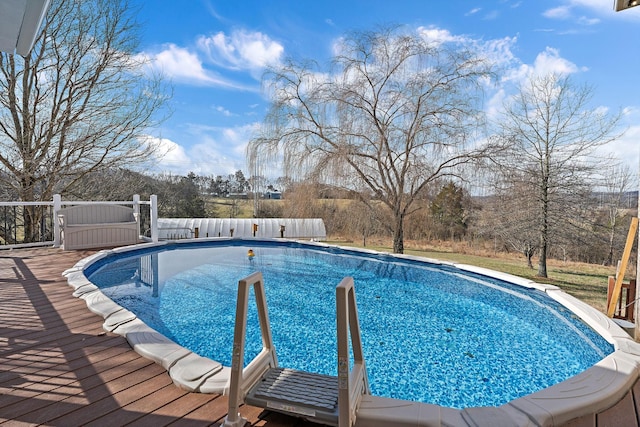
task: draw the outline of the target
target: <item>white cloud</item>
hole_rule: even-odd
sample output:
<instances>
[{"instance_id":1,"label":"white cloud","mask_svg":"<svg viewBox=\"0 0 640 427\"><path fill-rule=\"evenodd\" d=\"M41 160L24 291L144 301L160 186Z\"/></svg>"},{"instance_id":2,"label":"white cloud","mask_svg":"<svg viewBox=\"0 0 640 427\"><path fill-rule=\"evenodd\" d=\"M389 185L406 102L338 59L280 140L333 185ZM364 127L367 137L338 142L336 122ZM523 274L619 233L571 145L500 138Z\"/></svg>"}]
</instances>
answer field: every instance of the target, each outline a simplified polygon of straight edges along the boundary
<instances>
[{"instance_id":1,"label":"white cloud","mask_svg":"<svg viewBox=\"0 0 640 427\"><path fill-rule=\"evenodd\" d=\"M187 170L191 162L188 155L182 146L172 140L165 138L159 138L151 136L148 136L144 139L146 144L153 146L157 149L158 154L154 165L161 165L161 170L156 172L164 171L179 172L181 173L185 170Z\"/></svg>"},{"instance_id":2,"label":"white cloud","mask_svg":"<svg viewBox=\"0 0 640 427\"><path fill-rule=\"evenodd\" d=\"M482 9L478 7L472 9L465 14L465 16L473 15L481 11Z\"/></svg>"},{"instance_id":3,"label":"white cloud","mask_svg":"<svg viewBox=\"0 0 640 427\"><path fill-rule=\"evenodd\" d=\"M215 111L216 111L220 113L226 117L230 117L233 116L233 113L232 113L228 110L222 106L216 106L214 107Z\"/></svg>"},{"instance_id":4,"label":"white cloud","mask_svg":"<svg viewBox=\"0 0 640 427\"><path fill-rule=\"evenodd\" d=\"M565 75L587 70L583 67L579 67L572 62L560 56L560 53L558 49L547 47L544 51L539 53L532 64L521 64L506 72L503 81L519 83L532 76L540 76L552 73Z\"/></svg>"},{"instance_id":5,"label":"white cloud","mask_svg":"<svg viewBox=\"0 0 640 427\"><path fill-rule=\"evenodd\" d=\"M238 170L247 171L245 153L247 144L258 124L252 123L247 125L230 128L223 128L201 125L191 125L181 132L181 137L191 145L187 146L180 141L174 141L169 139L148 137L147 142L158 146L160 152L165 154L157 159L149 173L170 173L178 175L185 175L191 171L199 175L226 175L234 173Z\"/></svg>"},{"instance_id":6,"label":"white cloud","mask_svg":"<svg viewBox=\"0 0 640 427\"><path fill-rule=\"evenodd\" d=\"M474 47L476 51L494 63L504 65L513 63L517 59L513 53L513 48L517 43L517 37L503 37L505 38L486 40L474 41Z\"/></svg>"},{"instance_id":7,"label":"white cloud","mask_svg":"<svg viewBox=\"0 0 640 427\"><path fill-rule=\"evenodd\" d=\"M547 47L544 52L541 52L535 59L532 72L537 75L542 75L550 73L569 74L575 73L579 71L578 66L570 61L560 56L559 50L549 47Z\"/></svg>"},{"instance_id":8,"label":"white cloud","mask_svg":"<svg viewBox=\"0 0 640 427\"><path fill-rule=\"evenodd\" d=\"M587 25L587 26L599 24L601 21L600 19L596 18L588 18L584 16L582 16L578 18L578 23L582 25Z\"/></svg>"},{"instance_id":9,"label":"white cloud","mask_svg":"<svg viewBox=\"0 0 640 427\"><path fill-rule=\"evenodd\" d=\"M493 63L503 65L510 63L516 59L512 51L517 42L517 37L506 37L498 39L491 39L487 40L481 39L473 39L464 35L454 35L448 30L434 26L424 27L417 27L417 34L428 42L432 42L436 44L453 43L465 45L478 54L478 56L486 58Z\"/></svg>"},{"instance_id":10,"label":"white cloud","mask_svg":"<svg viewBox=\"0 0 640 427\"><path fill-rule=\"evenodd\" d=\"M162 46L160 50L141 53L137 58L153 70L161 73L174 81L193 85L216 86L244 90L258 90L226 78L211 68L218 67L220 71L231 70L249 71L253 79L257 79L265 67L279 62L284 52L283 46L259 32L234 31L230 37L221 32L209 37L201 36L196 39L196 49L194 50L171 43Z\"/></svg>"},{"instance_id":11,"label":"white cloud","mask_svg":"<svg viewBox=\"0 0 640 427\"><path fill-rule=\"evenodd\" d=\"M523 63L519 58L512 56L510 61L504 61L504 65L510 67L505 70L499 86L492 93L489 88L488 101L485 106L485 110L490 120L497 120L503 112L505 103L508 103L512 97L517 91L518 86L525 83L530 78L536 76L543 76L551 73L567 75L576 73L585 70L569 60L562 57L558 49L547 47L545 50L539 53L531 64ZM506 53L511 53L511 49L506 48L510 46L509 43L504 49ZM501 52L498 48L497 52Z\"/></svg>"},{"instance_id":12,"label":"white cloud","mask_svg":"<svg viewBox=\"0 0 640 427\"><path fill-rule=\"evenodd\" d=\"M158 71L175 81L198 85L202 85L219 86L241 88L241 87L217 75L211 71L205 69L202 62L196 53L192 52L185 48L172 44L167 44L158 52L153 53L149 52L140 54L142 59L153 69Z\"/></svg>"},{"instance_id":13,"label":"white cloud","mask_svg":"<svg viewBox=\"0 0 640 427\"><path fill-rule=\"evenodd\" d=\"M504 109L504 104L507 97L506 93L504 88L499 88L496 92L489 100L487 103L485 110L490 121L496 121L502 113Z\"/></svg>"},{"instance_id":14,"label":"white cloud","mask_svg":"<svg viewBox=\"0 0 640 427\"><path fill-rule=\"evenodd\" d=\"M604 15L605 14L614 14L614 1L590 0L565 0L571 6L575 6L587 8Z\"/></svg>"},{"instance_id":15,"label":"white cloud","mask_svg":"<svg viewBox=\"0 0 640 427\"><path fill-rule=\"evenodd\" d=\"M427 41L437 43L435 44L440 44L452 42L464 42L468 40L463 36L458 36L454 35L448 30L440 28L433 26L425 27L421 26L417 28L418 34Z\"/></svg>"},{"instance_id":16,"label":"white cloud","mask_svg":"<svg viewBox=\"0 0 640 427\"><path fill-rule=\"evenodd\" d=\"M566 5L561 6L546 10L543 14L543 16L552 19L567 19L571 17L571 8Z\"/></svg>"},{"instance_id":17,"label":"white cloud","mask_svg":"<svg viewBox=\"0 0 640 427\"><path fill-rule=\"evenodd\" d=\"M608 1L598 0L563 0L561 5L547 10L543 12L543 16L550 19L557 19L571 21L582 26L593 26L601 23L601 17L608 18L629 18L633 19L640 18L640 10L636 11L632 11L628 10L623 13L617 13L614 11L613 0ZM581 32L575 29L563 32L562 34L575 34ZM588 16L584 16L583 12L596 15L599 17Z\"/></svg>"},{"instance_id":18,"label":"white cloud","mask_svg":"<svg viewBox=\"0 0 640 427\"><path fill-rule=\"evenodd\" d=\"M235 158L244 158L245 156L247 144L251 136L257 127L257 124L252 124L238 128L226 128L222 133L224 140L233 148L232 151Z\"/></svg>"},{"instance_id":19,"label":"white cloud","mask_svg":"<svg viewBox=\"0 0 640 427\"><path fill-rule=\"evenodd\" d=\"M279 43L272 40L266 35L259 32L250 32L242 30L238 30L227 36L222 31L210 37L200 36L197 41L198 47L207 54L209 60L220 66L232 69L259 70L271 64L277 64L280 60L284 52L284 47Z\"/></svg>"},{"instance_id":20,"label":"white cloud","mask_svg":"<svg viewBox=\"0 0 640 427\"><path fill-rule=\"evenodd\" d=\"M574 9L586 9L598 15L598 16L622 19L629 19L637 21L640 17L640 7L631 8L621 12L615 12L614 7L614 0L562 0L563 5L546 11L543 15L549 18L559 18L566 19L570 18ZM578 19L590 21L592 19L581 17ZM568 16L563 16L560 10L564 10ZM553 16L555 12L561 15L559 16Z\"/></svg>"},{"instance_id":21,"label":"white cloud","mask_svg":"<svg viewBox=\"0 0 640 427\"><path fill-rule=\"evenodd\" d=\"M640 137L640 108L636 107L625 107L622 112L622 124L627 126L624 135L619 139L609 144L607 147L611 152L634 172L639 179L640 177L640 144L638 144Z\"/></svg>"},{"instance_id":22,"label":"white cloud","mask_svg":"<svg viewBox=\"0 0 640 427\"><path fill-rule=\"evenodd\" d=\"M640 172L640 146L637 141L640 140L640 125L631 125L626 130L626 131L622 137L604 146L599 148L597 155L603 158L611 155L623 165L628 167L635 176L638 177Z\"/></svg>"}]
</instances>

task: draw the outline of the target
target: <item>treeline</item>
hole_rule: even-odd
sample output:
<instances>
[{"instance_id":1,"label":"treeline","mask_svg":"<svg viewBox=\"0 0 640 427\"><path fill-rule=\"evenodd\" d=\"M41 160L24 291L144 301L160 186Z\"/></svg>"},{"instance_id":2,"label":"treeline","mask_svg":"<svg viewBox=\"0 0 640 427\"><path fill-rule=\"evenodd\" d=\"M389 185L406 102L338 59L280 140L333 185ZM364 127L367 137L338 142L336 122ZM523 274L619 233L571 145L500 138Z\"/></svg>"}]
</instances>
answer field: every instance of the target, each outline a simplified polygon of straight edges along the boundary
<instances>
[{"instance_id":1,"label":"treeline","mask_svg":"<svg viewBox=\"0 0 640 427\"><path fill-rule=\"evenodd\" d=\"M509 252L522 254L529 266L533 269L532 258L538 256L539 244L535 219L530 218L531 213L526 206L511 205L504 195L474 196L463 186L451 181L435 187L416 204L415 211L407 219L404 234L405 239L411 246L422 247L437 242L458 242L481 253ZM580 206L565 206L567 218L559 218L550 225L550 257L555 259L611 265L616 263L624 247L631 218L637 214L638 192L625 192L621 194L613 193L595 193L583 199ZM311 185L297 185L284 192L284 200L280 203L262 201L260 216L311 217L323 217L329 235L356 241L364 245L373 239L390 240L392 215L387 207L374 199L365 202L354 195L340 192L338 198L332 198L326 188L316 188Z\"/></svg>"},{"instance_id":2,"label":"treeline","mask_svg":"<svg viewBox=\"0 0 640 427\"><path fill-rule=\"evenodd\" d=\"M144 199L148 199L150 195L154 194L158 196L158 207L159 215L163 217L185 217L194 218L215 217L219 215L215 205L206 202L214 197L228 197L232 195L245 194L251 191L251 185L249 181L241 170L229 175L216 175L200 176L192 172L184 176L169 174L149 175L139 173L124 169L116 169L111 171L90 174L84 178L68 192L64 194L64 198L69 199L92 200L130 200L133 194L138 194Z\"/></svg>"},{"instance_id":3,"label":"treeline","mask_svg":"<svg viewBox=\"0 0 640 427\"><path fill-rule=\"evenodd\" d=\"M350 240L366 246L373 240L386 242L391 238L392 214L384 204L370 195L328 186L309 183L298 183L281 178L270 183L251 177L247 178L240 169L233 174L202 176L190 173L186 176L172 175L146 175L124 170L116 170L106 174L89 175L74 192L63 197L90 200L129 200L133 194L140 194L144 200L154 193L158 196L160 217L211 217L250 216L260 217L323 218L329 238ZM477 196L464 185L453 182L443 182L426 190L407 219L404 236L409 245L420 247L437 242L457 242L481 252L508 252L521 254L532 268L531 258L537 256L538 246L535 219L529 218L530 213L526 205L514 203L522 197L508 199L506 195ZM575 200L567 200L571 205L564 208L568 217L558 219L551 229L550 256L555 259L614 265L623 250L631 218L637 214L638 193L632 191L612 192L592 192L589 197L583 197L578 207ZM282 200L267 200L261 192L254 199L254 191L282 191Z\"/></svg>"}]
</instances>

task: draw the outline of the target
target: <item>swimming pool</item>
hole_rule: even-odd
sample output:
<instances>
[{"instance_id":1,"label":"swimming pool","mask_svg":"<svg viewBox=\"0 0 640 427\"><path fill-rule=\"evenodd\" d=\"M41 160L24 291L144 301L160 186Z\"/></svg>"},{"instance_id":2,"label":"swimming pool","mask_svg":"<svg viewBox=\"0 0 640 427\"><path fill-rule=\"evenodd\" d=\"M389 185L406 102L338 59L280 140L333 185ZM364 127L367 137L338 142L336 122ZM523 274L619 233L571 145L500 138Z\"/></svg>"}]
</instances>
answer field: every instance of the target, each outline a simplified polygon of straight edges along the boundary
<instances>
[{"instance_id":1,"label":"swimming pool","mask_svg":"<svg viewBox=\"0 0 640 427\"><path fill-rule=\"evenodd\" d=\"M255 271L263 272L274 339L280 366L335 376L336 358L335 318L335 286L345 276L354 276L363 340L363 346L372 394L457 408L500 405L556 384L582 372L612 352L614 347L566 308L549 298L543 291L460 270L452 266L335 248L318 248L294 242L228 241L175 246L137 254L127 253L95 263L85 273L115 303L133 312L149 326L192 351L228 366L231 362L237 281ZM261 344L255 310L251 314L247 347L247 363L261 350ZM150 267L155 264L159 265L157 273L149 275ZM248 249L253 249L257 255L250 259L246 256Z\"/></svg>"}]
</instances>

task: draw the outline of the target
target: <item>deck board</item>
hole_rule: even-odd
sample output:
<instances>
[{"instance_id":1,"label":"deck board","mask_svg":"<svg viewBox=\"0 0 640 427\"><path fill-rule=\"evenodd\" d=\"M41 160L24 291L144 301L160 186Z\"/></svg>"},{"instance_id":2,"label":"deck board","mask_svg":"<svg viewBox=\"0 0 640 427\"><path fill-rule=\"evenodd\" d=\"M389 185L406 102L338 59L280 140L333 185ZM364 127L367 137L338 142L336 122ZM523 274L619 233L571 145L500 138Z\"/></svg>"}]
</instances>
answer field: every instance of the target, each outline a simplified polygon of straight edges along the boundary
<instances>
[{"instance_id":1,"label":"deck board","mask_svg":"<svg viewBox=\"0 0 640 427\"><path fill-rule=\"evenodd\" d=\"M66 251L50 248L3 250L0 255L0 426L43 425L53 426L126 425L158 427L165 426L220 426L226 415L228 400L223 395L188 393L174 385L165 370L160 366L134 352L123 337L102 330L103 319L88 310L84 301L73 297L62 272L94 251ZM239 412L255 427L310 427L318 424L244 405Z\"/></svg>"},{"instance_id":2,"label":"deck board","mask_svg":"<svg viewBox=\"0 0 640 427\"><path fill-rule=\"evenodd\" d=\"M160 366L134 352L123 337L102 330L103 319L87 309L84 300L74 298L62 272L93 251L65 251L49 248L0 251L0 427L41 425L67 427L95 425L149 427L177 426L182 427L220 426L227 412L228 400L224 395L188 393L174 385L166 371ZM596 415L583 417L570 421L566 426L638 425L640 382L617 405ZM319 427L315 423L245 405L239 410L252 427Z\"/></svg>"}]
</instances>

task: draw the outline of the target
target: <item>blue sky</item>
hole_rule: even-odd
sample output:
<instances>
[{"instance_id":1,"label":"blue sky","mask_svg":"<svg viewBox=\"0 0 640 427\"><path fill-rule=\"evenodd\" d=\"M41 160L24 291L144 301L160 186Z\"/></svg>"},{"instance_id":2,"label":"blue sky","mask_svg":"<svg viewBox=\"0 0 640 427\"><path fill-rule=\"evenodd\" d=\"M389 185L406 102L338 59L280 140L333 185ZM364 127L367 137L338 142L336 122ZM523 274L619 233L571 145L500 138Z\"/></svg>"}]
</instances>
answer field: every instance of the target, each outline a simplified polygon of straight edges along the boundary
<instances>
[{"instance_id":1,"label":"blue sky","mask_svg":"<svg viewBox=\"0 0 640 427\"><path fill-rule=\"evenodd\" d=\"M262 122L268 103L261 90L261 78L266 64L279 64L288 57L313 59L325 64L330 58L334 42L350 30L371 30L380 25L398 24L436 38L456 38L472 40L495 52L507 70L503 78L506 84L516 83L530 72L560 71L572 74L576 81L594 85L594 102L596 106L624 112L625 136L605 149L624 161L636 174L639 166L640 140L640 46L637 42L640 31L640 7L614 13L612 0L490 0L484 1L388 0L296 1L274 0L211 0L155 1L133 0L134 5L140 8L138 17L142 24L142 51L173 84L172 114L153 135L152 141L169 151L152 172L184 175L191 171L201 175L226 175L240 169L246 173L245 148L253 130ZM498 108L506 94L497 87L495 92L487 94L487 110Z\"/></svg>"}]
</instances>

